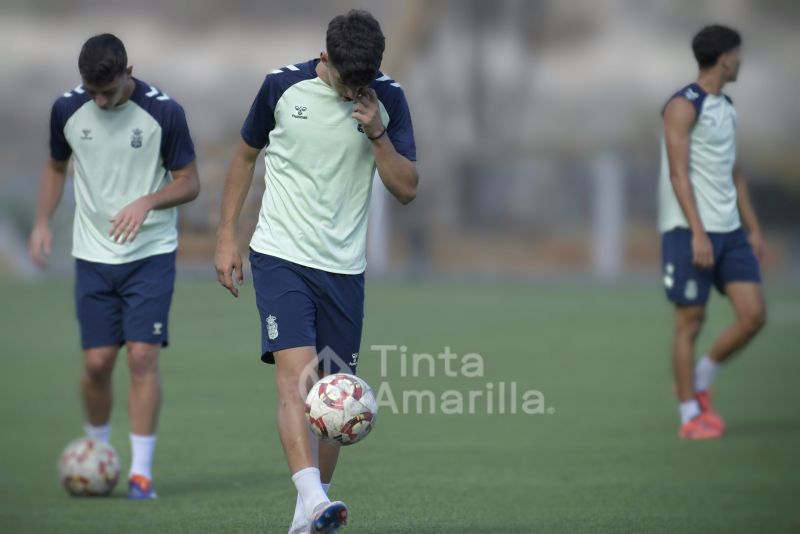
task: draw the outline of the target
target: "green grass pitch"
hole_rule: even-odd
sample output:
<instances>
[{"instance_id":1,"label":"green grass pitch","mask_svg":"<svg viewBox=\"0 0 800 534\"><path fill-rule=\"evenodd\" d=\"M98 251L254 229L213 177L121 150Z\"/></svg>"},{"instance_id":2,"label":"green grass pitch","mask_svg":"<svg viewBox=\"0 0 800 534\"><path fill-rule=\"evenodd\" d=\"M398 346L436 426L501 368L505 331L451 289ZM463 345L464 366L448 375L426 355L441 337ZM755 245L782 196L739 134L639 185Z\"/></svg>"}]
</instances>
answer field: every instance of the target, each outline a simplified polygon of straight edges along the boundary
<instances>
[{"instance_id":1,"label":"green grass pitch","mask_svg":"<svg viewBox=\"0 0 800 534\"><path fill-rule=\"evenodd\" d=\"M800 286L770 287L768 325L757 340L717 379L717 406L728 422L728 435L716 442L679 441L668 357L672 314L657 285L601 287L584 284L368 283L365 331L359 373L376 389L382 381L379 355L372 344L406 345L410 374L411 353L479 353L483 359L484 377L448 377L440 360L434 377L401 377L397 352L390 355L387 383L401 407L403 390L460 391L487 390L487 383L517 382L519 391L540 390L550 414L487 415L485 399L475 415L443 415L437 401L436 414L394 415L384 408L375 431L365 442L344 450L331 493L351 507L351 533L633 532L800 532L800 348ZM70 499L56 481L55 466L61 447L81 433L82 418L77 383L81 362L69 280L26 283L0 280L2 303L0 340L0 531L7 533L115 532L190 533L286 532L296 498L275 430L273 370L258 360L259 328L251 286L236 301L213 282L178 282L170 323L172 346L163 353L162 366L165 394L155 468L158 502L127 502L122 482L109 499ZM121 455L125 474L130 457L126 408L127 373L123 360L116 370L112 442ZM714 296L701 347L733 316L725 301Z\"/></svg>"}]
</instances>

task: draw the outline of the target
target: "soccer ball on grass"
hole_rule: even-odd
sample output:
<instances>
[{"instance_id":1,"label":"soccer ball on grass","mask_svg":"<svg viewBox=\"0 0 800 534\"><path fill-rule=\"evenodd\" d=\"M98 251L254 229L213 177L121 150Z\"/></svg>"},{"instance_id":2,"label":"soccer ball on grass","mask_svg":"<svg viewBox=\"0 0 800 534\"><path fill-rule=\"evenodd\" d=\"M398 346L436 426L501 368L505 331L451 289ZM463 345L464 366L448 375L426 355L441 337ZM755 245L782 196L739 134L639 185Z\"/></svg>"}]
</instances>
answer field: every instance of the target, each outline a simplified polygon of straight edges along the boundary
<instances>
[{"instance_id":1,"label":"soccer ball on grass","mask_svg":"<svg viewBox=\"0 0 800 534\"><path fill-rule=\"evenodd\" d=\"M73 496L104 496L110 494L118 480L120 472L120 464L118 455L111 445L91 438L80 438L71 442L62 452L58 465L59 479L66 490Z\"/></svg>"}]
</instances>

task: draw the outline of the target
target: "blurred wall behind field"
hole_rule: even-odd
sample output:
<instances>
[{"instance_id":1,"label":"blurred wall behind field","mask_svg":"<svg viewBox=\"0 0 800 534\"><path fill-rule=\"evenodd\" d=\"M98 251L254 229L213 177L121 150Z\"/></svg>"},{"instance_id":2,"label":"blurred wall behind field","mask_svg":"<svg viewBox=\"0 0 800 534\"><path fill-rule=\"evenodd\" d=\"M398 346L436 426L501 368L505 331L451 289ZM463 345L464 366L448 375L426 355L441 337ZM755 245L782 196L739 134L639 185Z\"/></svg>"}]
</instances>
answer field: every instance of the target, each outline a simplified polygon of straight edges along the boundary
<instances>
[{"instance_id":1,"label":"blurred wall behind field","mask_svg":"<svg viewBox=\"0 0 800 534\"><path fill-rule=\"evenodd\" d=\"M0 273L31 274L25 244L33 216L39 172L47 156L48 116L53 99L80 83L76 61L81 44L92 34L110 31L124 40L135 75L163 89L185 107L198 153L203 189L200 199L181 209L181 265L209 275L224 172L244 117L267 71L319 56L329 18L354 6L369 9L380 20L388 40L383 69L404 86L415 122L421 182L417 201L402 209L378 187L374 196L370 240L370 273L436 273L509 276L572 274L611 278L658 272L659 240L655 226L661 108L666 98L697 75L689 41L704 24L719 22L741 30L744 40L744 61L738 83L726 87L739 113L739 157L750 178L752 193L768 239L767 271L782 277L800 272L800 107L796 103L800 78L800 4L790 0L550 0L326 1L194 1L6 0L0 10ZM51 272L69 272L72 200L71 183L53 224L57 241ZM263 167L259 167L243 214L240 235L244 248L255 223L263 185Z\"/></svg>"}]
</instances>

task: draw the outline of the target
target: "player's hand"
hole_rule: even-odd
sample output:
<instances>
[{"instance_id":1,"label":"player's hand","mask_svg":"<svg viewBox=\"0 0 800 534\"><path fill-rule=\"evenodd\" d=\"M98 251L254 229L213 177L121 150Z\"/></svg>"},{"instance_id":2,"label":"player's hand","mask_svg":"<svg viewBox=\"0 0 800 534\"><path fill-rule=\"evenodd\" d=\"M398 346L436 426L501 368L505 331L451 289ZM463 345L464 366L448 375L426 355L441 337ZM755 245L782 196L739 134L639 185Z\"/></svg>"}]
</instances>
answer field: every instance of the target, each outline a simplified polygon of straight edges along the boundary
<instances>
[{"instance_id":1,"label":"player's hand","mask_svg":"<svg viewBox=\"0 0 800 534\"><path fill-rule=\"evenodd\" d=\"M233 296L238 298L239 293L238 289L234 283L234 278L240 287L243 283L242 260L235 239L220 237L217 242L215 254L215 267L219 283L226 288Z\"/></svg>"},{"instance_id":2,"label":"player's hand","mask_svg":"<svg viewBox=\"0 0 800 534\"><path fill-rule=\"evenodd\" d=\"M764 257L765 251L765 247L763 237L759 230L749 232L748 240L757 259L762 262Z\"/></svg>"},{"instance_id":3,"label":"player's hand","mask_svg":"<svg viewBox=\"0 0 800 534\"><path fill-rule=\"evenodd\" d=\"M39 267L44 268L47 262L46 256L50 255L52 251L52 234L47 224L36 224L32 230L29 242L29 253L31 258Z\"/></svg>"},{"instance_id":4,"label":"player's hand","mask_svg":"<svg viewBox=\"0 0 800 534\"><path fill-rule=\"evenodd\" d=\"M115 217L111 219L112 226L109 235L114 241L121 244L134 241L144 221L152 207L150 200L146 197L141 197L124 207Z\"/></svg>"},{"instance_id":5,"label":"player's hand","mask_svg":"<svg viewBox=\"0 0 800 534\"><path fill-rule=\"evenodd\" d=\"M711 268L714 263L713 250L711 242L706 232L700 232L692 234L692 241L693 263L698 266L705 269Z\"/></svg>"},{"instance_id":6,"label":"player's hand","mask_svg":"<svg viewBox=\"0 0 800 534\"><path fill-rule=\"evenodd\" d=\"M384 129L381 117L377 94L373 89L367 88L355 97L352 116L363 126L365 133L368 137L376 137L382 133Z\"/></svg>"}]
</instances>

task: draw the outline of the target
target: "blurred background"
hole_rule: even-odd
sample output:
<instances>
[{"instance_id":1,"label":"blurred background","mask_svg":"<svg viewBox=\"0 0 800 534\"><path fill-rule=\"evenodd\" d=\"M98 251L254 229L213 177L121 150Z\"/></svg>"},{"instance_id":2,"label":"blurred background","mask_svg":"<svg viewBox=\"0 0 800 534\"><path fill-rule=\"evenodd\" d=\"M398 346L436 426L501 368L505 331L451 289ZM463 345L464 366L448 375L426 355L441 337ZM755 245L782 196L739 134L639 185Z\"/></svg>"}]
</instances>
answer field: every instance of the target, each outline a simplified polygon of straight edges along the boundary
<instances>
[{"instance_id":1,"label":"blurred background","mask_svg":"<svg viewBox=\"0 0 800 534\"><path fill-rule=\"evenodd\" d=\"M373 0L359 4L379 18L388 40L383 70L404 85L415 125L421 183L417 201L403 209L380 187L375 188L370 224L368 273L373 276L447 274L500 277L569 276L609 279L658 278L659 239L655 225L661 106L674 91L695 79L696 68L689 44L693 34L711 21L730 25L743 32L744 59L739 82L726 88L739 110L739 152L768 241L767 273L778 278L800 273L800 154L797 150L800 110L797 104L800 4L791 0L541 0L413 0L403 1ZM39 173L47 155L49 106L57 96L80 83L76 60L83 40L98 32L114 32L125 42L135 75L163 89L185 107L197 148L203 191L198 201L181 208L180 264L183 271L211 276L214 238L226 165L239 136L238 131L265 74L270 70L316 57L323 48L327 21L355 5L349 1L198 0L193 2L70 0L6 0L0 9L2 160L0 188L0 272L16 276L39 276L27 258L26 242L33 218ZM70 185L53 224L57 241L50 272L69 274L73 199ZM256 220L263 186L263 163L259 168L241 222L241 243L245 248Z\"/></svg>"}]
</instances>

